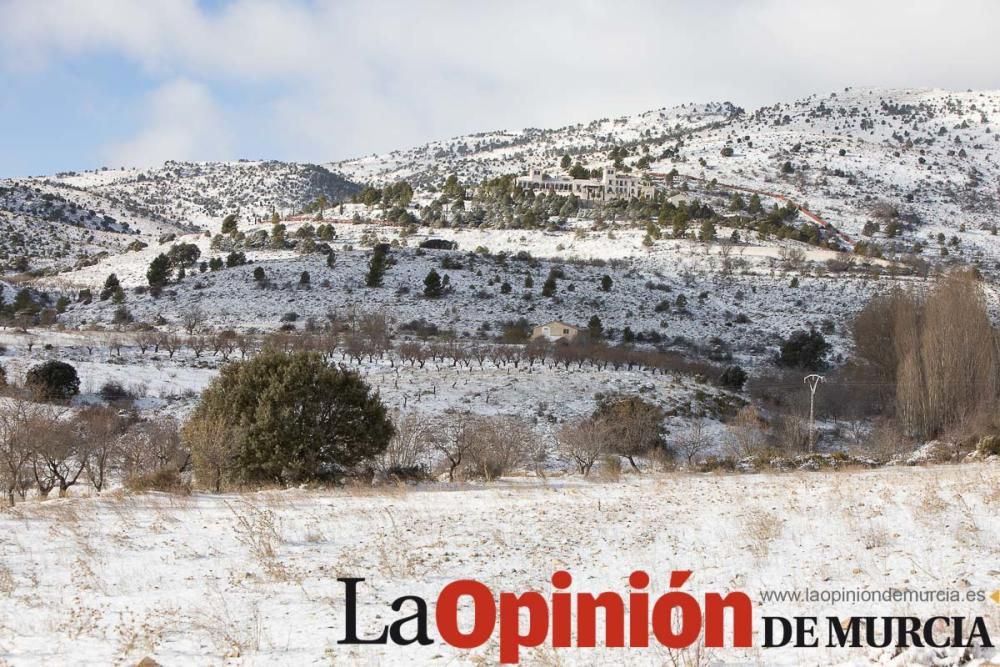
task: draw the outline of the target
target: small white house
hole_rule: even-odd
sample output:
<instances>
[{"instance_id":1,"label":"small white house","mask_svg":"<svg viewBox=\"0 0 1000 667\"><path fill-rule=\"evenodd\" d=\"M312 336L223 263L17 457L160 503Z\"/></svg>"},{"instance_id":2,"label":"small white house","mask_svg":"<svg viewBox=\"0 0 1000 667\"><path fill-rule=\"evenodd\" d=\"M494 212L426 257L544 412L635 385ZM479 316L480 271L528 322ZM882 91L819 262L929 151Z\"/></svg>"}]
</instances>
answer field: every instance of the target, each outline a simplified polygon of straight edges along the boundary
<instances>
[{"instance_id":1,"label":"small white house","mask_svg":"<svg viewBox=\"0 0 1000 667\"><path fill-rule=\"evenodd\" d=\"M562 340L567 341L572 341L581 333L579 328L561 321L552 321L534 327L531 338L532 340L543 338L550 342L554 342Z\"/></svg>"}]
</instances>

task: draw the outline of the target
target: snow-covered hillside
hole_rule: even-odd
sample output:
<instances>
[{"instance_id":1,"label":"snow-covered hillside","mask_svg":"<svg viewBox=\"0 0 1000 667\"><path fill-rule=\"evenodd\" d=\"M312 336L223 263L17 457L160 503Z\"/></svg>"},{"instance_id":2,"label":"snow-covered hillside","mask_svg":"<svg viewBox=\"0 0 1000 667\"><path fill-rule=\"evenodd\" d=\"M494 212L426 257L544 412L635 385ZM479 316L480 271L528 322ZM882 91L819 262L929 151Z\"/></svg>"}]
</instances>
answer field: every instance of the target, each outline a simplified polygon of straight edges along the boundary
<instances>
[{"instance_id":1,"label":"snow-covered hillside","mask_svg":"<svg viewBox=\"0 0 1000 667\"><path fill-rule=\"evenodd\" d=\"M203 225L217 223L228 213L240 213L248 217L270 216L273 211L282 214L296 213L322 195L330 201L343 200L358 190L358 186L316 165L266 161L241 160L236 162L206 163L168 162L158 169L122 169L62 174L51 180L56 182L84 189L151 216L176 222Z\"/></svg>"},{"instance_id":2,"label":"snow-covered hillside","mask_svg":"<svg viewBox=\"0 0 1000 667\"><path fill-rule=\"evenodd\" d=\"M1000 240L994 233L1000 217L1000 91L970 91L850 89L769 107L737 117L722 126L695 132L685 139L679 159L659 161L652 166L653 171L675 168L680 172L728 183L784 193L804 202L834 224L858 238L866 221L901 220L907 236L928 240L942 231L976 247L995 260L1000 254ZM732 148L732 156L722 156L725 147Z\"/></svg>"},{"instance_id":3,"label":"snow-covered hillside","mask_svg":"<svg viewBox=\"0 0 1000 667\"><path fill-rule=\"evenodd\" d=\"M146 242L162 234L182 231L180 227L168 222L149 219L92 193L51 183L27 180L0 182L0 266L11 272L46 269L69 269L91 264L106 256L121 253L133 244Z\"/></svg>"},{"instance_id":4,"label":"snow-covered hillside","mask_svg":"<svg viewBox=\"0 0 1000 667\"><path fill-rule=\"evenodd\" d=\"M534 167L558 174L562 155L593 169L610 166L609 150L626 148L622 165L653 177L676 170L679 175L788 196L857 240L867 231L889 251L907 251L917 241L933 256L954 236L972 257L993 265L1000 259L1000 237L996 236L1000 206L1000 91L953 92L937 90L847 89L746 112L730 104L690 105L551 130L483 133L434 142L416 148L340 162L330 166L354 180L384 185L404 178L419 188L439 187L450 173L470 183L505 174L521 174ZM879 230L865 229L865 223L879 223Z\"/></svg>"},{"instance_id":5,"label":"snow-covered hillside","mask_svg":"<svg viewBox=\"0 0 1000 667\"><path fill-rule=\"evenodd\" d=\"M542 169L554 167L564 154L589 163L599 154L619 145L635 146L671 142L701 129L726 123L741 111L729 103L708 103L658 109L635 115L601 119L554 129L527 128L522 130L486 132L433 142L419 147L333 163L329 167L355 181L385 184L405 179L417 187L439 186L449 175L455 174L464 182L470 183L505 174L526 172L533 168Z\"/></svg>"}]
</instances>

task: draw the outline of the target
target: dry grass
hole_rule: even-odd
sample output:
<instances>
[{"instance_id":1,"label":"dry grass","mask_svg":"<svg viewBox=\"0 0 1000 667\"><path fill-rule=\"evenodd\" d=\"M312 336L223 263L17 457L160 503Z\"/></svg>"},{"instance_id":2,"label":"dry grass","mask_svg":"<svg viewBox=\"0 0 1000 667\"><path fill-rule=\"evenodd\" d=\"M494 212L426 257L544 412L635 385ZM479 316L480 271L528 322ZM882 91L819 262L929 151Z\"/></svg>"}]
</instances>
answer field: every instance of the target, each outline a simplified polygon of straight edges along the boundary
<instances>
[{"instance_id":1,"label":"dry grass","mask_svg":"<svg viewBox=\"0 0 1000 667\"><path fill-rule=\"evenodd\" d=\"M887 548L892 542L892 536L889 530L880 524L874 523L863 531L861 537L861 544L867 550L882 550Z\"/></svg>"},{"instance_id":2,"label":"dry grass","mask_svg":"<svg viewBox=\"0 0 1000 667\"><path fill-rule=\"evenodd\" d=\"M622 463L620 458L616 456L607 456L600 461L596 467L596 471L598 479L605 482L618 482L622 474Z\"/></svg>"},{"instance_id":3,"label":"dry grass","mask_svg":"<svg viewBox=\"0 0 1000 667\"><path fill-rule=\"evenodd\" d=\"M919 516L928 520L932 523L936 522L938 516L944 513L949 507L949 503L941 496L939 483L936 480L935 483L929 484L921 490L919 501Z\"/></svg>"},{"instance_id":4,"label":"dry grass","mask_svg":"<svg viewBox=\"0 0 1000 667\"><path fill-rule=\"evenodd\" d=\"M118 652L123 659L138 653L146 654L155 652L157 646L162 640L164 629L165 619L171 617L170 613L160 613L155 616L155 623L148 615L141 618L129 610L124 610L119 616L118 622L113 629L118 639Z\"/></svg>"},{"instance_id":5,"label":"dry grass","mask_svg":"<svg viewBox=\"0 0 1000 667\"><path fill-rule=\"evenodd\" d=\"M221 647L224 658L238 658L255 654L260 652L265 633L259 604L255 602L241 603L238 609L231 608L228 599L219 591L215 591L213 603L202 609L192 620L191 626L208 635L215 645Z\"/></svg>"},{"instance_id":6,"label":"dry grass","mask_svg":"<svg viewBox=\"0 0 1000 667\"><path fill-rule=\"evenodd\" d=\"M9 595L15 591L16 585L13 575L9 567L1 561L0 564L0 594Z\"/></svg>"},{"instance_id":7,"label":"dry grass","mask_svg":"<svg viewBox=\"0 0 1000 667\"><path fill-rule=\"evenodd\" d=\"M749 541L748 549L757 560L763 560L768 557L772 544L781 534L783 529L780 518L773 513L762 511L755 511L748 514L743 522L744 535Z\"/></svg>"},{"instance_id":8,"label":"dry grass","mask_svg":"<svg viewBox=\"0 0 1000 667\"><path fill-rule=\"evenodd\" d=\"M1000 507L1000 485L994 485L984 496L984 501L987 505Z\"/></svg>"},{"instance_id":9,"label":"dry grass","mask_svg":"<svg viewBox=\"0 0 1000 667\"><path fill-rule=\"evenodd\" d=\"M665 654L661 664L670 667L707 667L716 663L710 652L706 650L702 642L700 642L692 646L684 649L657 649L659 653Z\"/></svg>"},{"instance_id":10,"label":"dry grass","mask_svg":"<svg viewBox=\"0 0 1000 667\"><path fill-rule=\"evenodd\" d=\"M253 559L272 579L287 579L289 573L278 558L278 550L283 541L281 536L279 519L273 510L255 504L248 499L243 499L230 503L225 503L234 517L233 530L237 541L248 549Z\"/></svg>"},{"instance_id":11,"label":"dry grass","mask_svg":"<svg viewBox=\"0 0 1000 667\"><path fill-rule=\"evenodd\" d=\"M99 625L103 617L103 610L85 604L79 595L75 595L69 603L63 606L67 614L56 625L55 630L72 640L76 640L83 636L93 633Z\"/></svg>"}]
</instances>

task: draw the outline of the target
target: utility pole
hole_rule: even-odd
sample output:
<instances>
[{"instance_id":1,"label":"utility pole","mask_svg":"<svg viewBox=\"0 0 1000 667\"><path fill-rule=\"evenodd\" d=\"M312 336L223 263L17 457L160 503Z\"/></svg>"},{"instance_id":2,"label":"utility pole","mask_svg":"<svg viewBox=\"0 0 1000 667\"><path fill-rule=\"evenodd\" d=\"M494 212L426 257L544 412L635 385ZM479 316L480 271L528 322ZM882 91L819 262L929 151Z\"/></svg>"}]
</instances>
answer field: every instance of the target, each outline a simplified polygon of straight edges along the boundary
<instances>
[{"instance_id":1,"label":"utility pole","mask_svg":"<svg viewBox=\"0 0 1000 667\"><path fill-rule=\"evenodd\" d=\"M809 385L810 391L809 435L809 452L812 453L815 445L815 431L814 408L814 402L816 390L819 384L826 380L823 376L816 374L811 374L804 377L803 381Z\"/></svg>"}]
</instances>

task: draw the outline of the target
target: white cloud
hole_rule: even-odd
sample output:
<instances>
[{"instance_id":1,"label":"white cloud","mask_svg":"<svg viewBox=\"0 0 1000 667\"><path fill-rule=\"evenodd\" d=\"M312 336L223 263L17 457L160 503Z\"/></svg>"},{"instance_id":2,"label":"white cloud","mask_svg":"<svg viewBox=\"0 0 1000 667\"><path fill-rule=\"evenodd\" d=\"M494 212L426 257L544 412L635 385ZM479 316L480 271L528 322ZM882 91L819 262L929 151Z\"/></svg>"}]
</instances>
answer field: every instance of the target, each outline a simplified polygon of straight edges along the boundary
<instances>
[{"instance_id":1,"label":"white cloud","mask_svg":"<svg viewBox=\"0 0 1000 667\"><path fill-rule=\"evenodd\" d=\"M46 0L0 0L0 67L38 67L80 54L111 53L123 56L158 78L186 77L207 83L251 87L265 102L245 111L238 146L248 154L258 154L257 140L283 158L323 160L392 148L470 131L509 127L555 125L693 101L729 100L749 108L850 86L1000 88L1000 41L992 34L1000 23L1000 3L987 0L844 0L834 3L782 0L693 2L566 0L486 2L375 0L319 0L295 3L272 0L233 0L210 10L193 0Z\"/></svg>"},{"instance_id":2,"label":"white cloud","mask_svg":"<svg viewBox=\"0 0 1000 667\"><path fill-rule=\"evenodd\" d=\"M167 160L207 160L231 157L231 138L224 119L206 86L184 79L175 79L149 93L143 103L142 127L137 136L118 144L107 147L104 152L109 163L114 166L136 166L141 167L157 165Z\"/></svg>"}]
</instances>

